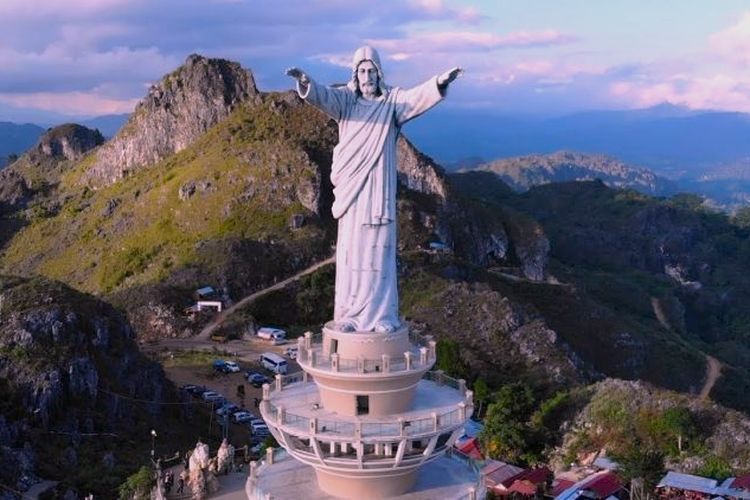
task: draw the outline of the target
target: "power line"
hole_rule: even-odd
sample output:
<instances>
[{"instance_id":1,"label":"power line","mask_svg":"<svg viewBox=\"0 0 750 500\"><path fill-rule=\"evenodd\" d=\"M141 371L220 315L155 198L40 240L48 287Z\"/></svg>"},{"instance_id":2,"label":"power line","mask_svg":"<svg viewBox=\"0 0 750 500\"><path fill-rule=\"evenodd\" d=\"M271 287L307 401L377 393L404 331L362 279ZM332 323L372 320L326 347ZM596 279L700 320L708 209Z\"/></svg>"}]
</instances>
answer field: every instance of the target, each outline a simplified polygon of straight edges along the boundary
<instances>
[{"instance_id":1,"label":"power line","mask_svg":"<svg viewBox=\"0 0 750 500\"><path fill-rule=\"evenodd\" d=\"M173 402L159 402L151 400L140 399L110 391L102 388L98 388L97 390L102 392L108 394L132 401L164 406L169 405L186 405L201 404L210 405L213 403L206 401L197 401Z\"/></svg>"}]
</instances>

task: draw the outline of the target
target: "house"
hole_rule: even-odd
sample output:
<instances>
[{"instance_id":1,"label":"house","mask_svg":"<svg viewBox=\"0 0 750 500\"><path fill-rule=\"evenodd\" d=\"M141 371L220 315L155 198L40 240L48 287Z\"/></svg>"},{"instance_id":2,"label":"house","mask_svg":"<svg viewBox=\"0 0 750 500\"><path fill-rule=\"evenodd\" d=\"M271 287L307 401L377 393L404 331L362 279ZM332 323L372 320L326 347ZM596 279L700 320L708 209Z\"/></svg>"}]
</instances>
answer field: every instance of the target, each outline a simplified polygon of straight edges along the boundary
<instances>
[{"instance_id":1,"label":"house","mask_svg":"<svg viewBox=\"0 0 750 500\"><path fill-rule=\"evenodd\" d=\"M553 475L551 470L544 466L536 468L523 470L514 476L501 483L505 488L504 492L497 487L492 490L494 494L503 496L514 494L529 497L535 496L537 492L546 490L548 481L551 480Z\"/></svg>"},{"instance_id":2,"label":"house","mask_svg":"<svg viewBox=\"0 0 750 500\"><path fill-rule=\"evenodd\" d=\"M616 474L608 470L604 470L595 473L573 484L555 496L556 500L598 499L603 499L618 498L617 495L623 488L623 484Z\"/></svg>"},{"instance_id":3,"label":"house","mask_svg":"<svg viewBox=\"0 0 750 500\"><path fill-rule=\"evenodd\" d=\"M750 474L746 474L741 476L728 478L720 485L716 488L715 493L725 498L738 499L750 499Z\"/></svg>"},{"instance_id":4,"label":"house","mask_svg":"<svg viewBox=\"0 0 750 500\"><path fill-rule=\"evenodd\" d=\"M479 441L476 437L472 437L455 443L455 448L464 455L474 460L483 460L484 458L483 454L479 445Z\"/></svg>"},{"instance_id":5,"label":"house","mask_svg":"<svg viewBox=\"0 0 750 500\"><path fill-rule=\"evenodd\" d=\"M481 470L481 474L483 482L488 491L491 491L496 494L502 494L508 489L503 483L524 471L524 469L501 461L490 460L488 464Z\"/></svg>"},{"instance_id":6,"label":"house","mask_svg":"<svg viewBox=\"0 0 750 500\"><path fill-rule=\"evenodd\" d=\"M194 293L194 299L197 301L206 300L210 300L214 299L218 296L218 292L214 288L210 286L206 286L195 290Z\"/></svg>"},{"instance_id":7,"label":"house","mask_svg":"<svg viewBox=\"0 0 750 500\"><path fill-rule=\"evenodd\" d=\"M660 499L661 498L710 499L716 497L716 489L719 483L714 479L671 471L669 471L660 481L656 487Z\"/></svg>"}]
</instances>

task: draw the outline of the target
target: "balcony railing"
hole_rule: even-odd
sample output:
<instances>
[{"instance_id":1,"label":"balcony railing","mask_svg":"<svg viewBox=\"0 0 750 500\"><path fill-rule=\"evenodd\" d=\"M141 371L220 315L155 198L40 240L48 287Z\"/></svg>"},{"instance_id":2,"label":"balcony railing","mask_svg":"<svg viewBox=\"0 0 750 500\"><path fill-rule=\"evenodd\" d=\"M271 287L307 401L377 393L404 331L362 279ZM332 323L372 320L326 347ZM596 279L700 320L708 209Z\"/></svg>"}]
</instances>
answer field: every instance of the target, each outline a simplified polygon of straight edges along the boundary
<instances>
[{"instance_id":1,"label":"balcony railing","mask_svg":"<svg viewBox=\"0 0 750 500\"><path fill-rule=\"evenodd\" d=\"M314 334L308 333L303 337L298 338L298 363L302 366L331 372L364 374L369 373L388 373L420 370L431 367L436 362L436 344L430 336L419 336L415 334L410 334L410 342L413 347L401 355L395 356L383 355L378 358L345 358L336 353L332 354L326 352L322 343L323 338L322 334Z\"/></svg>"},{"instance_id":2,"label":"balcony railing","mask_svg":"<svg viewBox=\"0 0 750 500\"><path fill-rule=\"evenodd\" d=\"M467 421L473 408L473 393L466 389L465 380L458 380L437 371L425 374L424 379L457 389L464 398L453 408L442 413L433 413L429 416L416 419L405 419L377 421L350 421L311 417L286 411L282 406L278 406L269 398L272 393L285 390L290 384L285 382L285 376L278 375L273 386L264 386L264 410L269 425L290 428L294 431L301 431L301 435L323 435L346 440L357 440L365 438L391 438L427 436L449 429L453 429ZM304 374L298 381L303 383L311 381ZM286 379L291 379L295 375L289 375Z\"/></svg>"}]
</instances>

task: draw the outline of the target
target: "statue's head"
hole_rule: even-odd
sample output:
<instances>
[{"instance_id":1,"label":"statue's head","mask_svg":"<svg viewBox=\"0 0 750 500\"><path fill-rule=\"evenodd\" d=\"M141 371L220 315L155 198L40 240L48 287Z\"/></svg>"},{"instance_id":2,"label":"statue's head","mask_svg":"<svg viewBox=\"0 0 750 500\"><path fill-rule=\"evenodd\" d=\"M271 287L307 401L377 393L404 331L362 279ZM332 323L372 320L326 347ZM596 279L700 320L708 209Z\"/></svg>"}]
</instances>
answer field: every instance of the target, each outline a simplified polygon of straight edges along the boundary
<instances>
[{"instance_id":1,"label":"statue's head","mask_svg":"<svg viewBox=\"0 0 750 500\"><path fill-rule=\"evenodd\" d=\"M379 55L375 49L369 46L363 46L355 51L352 61L352 77L347 86L351 90L360 95L385 95L387 92L387 87L385 86L383 73Z\"/></svg>"}]
</instances>

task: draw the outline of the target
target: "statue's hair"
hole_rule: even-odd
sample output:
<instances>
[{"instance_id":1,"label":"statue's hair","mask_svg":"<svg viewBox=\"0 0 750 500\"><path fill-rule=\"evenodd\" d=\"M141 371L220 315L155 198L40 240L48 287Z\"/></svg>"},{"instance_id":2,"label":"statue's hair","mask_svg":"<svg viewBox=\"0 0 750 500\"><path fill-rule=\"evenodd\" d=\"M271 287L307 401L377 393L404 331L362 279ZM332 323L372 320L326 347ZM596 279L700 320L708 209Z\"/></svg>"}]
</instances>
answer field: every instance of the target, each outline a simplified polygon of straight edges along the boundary
<instances>
[{"instance_id":1,"label":"statue's hair","mask_svg":"<svg viewBox=\"0 0 750 500\"><path fill-rule=\"evenodd\" d=\"M388 95L389 89L385 83L383 70L380 63L380 59L379 55L375 49L369 46L363 46L356 50L353 57L351 69L352 69L352 75L350 80L347 85L350 90L358 96L362 96L357 77L357 70L360 64L365 61L369 61L374 65L377 70L378 78L377 89L378 95Z\"/></svg>"}]
</instances>

